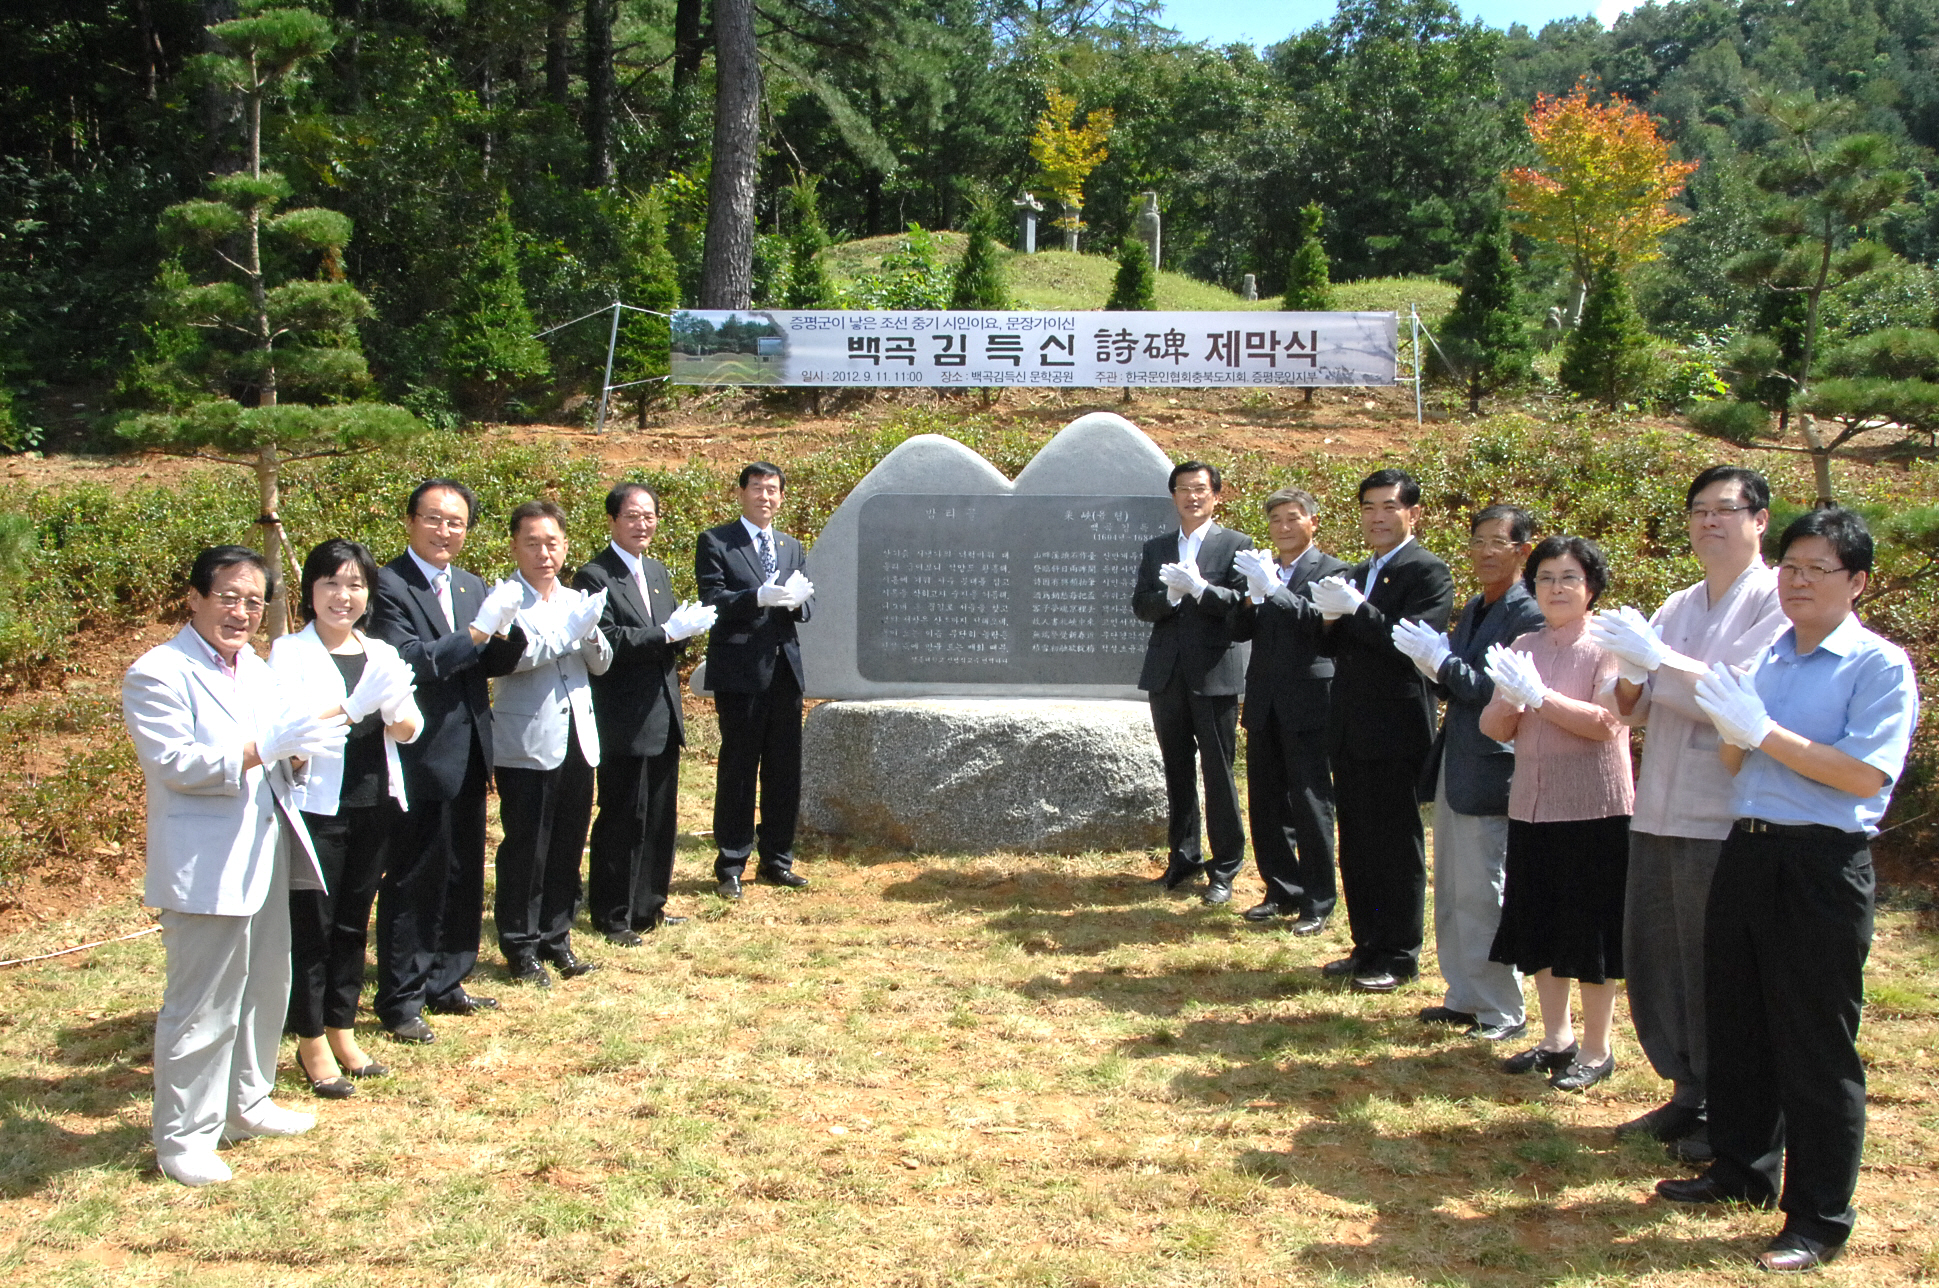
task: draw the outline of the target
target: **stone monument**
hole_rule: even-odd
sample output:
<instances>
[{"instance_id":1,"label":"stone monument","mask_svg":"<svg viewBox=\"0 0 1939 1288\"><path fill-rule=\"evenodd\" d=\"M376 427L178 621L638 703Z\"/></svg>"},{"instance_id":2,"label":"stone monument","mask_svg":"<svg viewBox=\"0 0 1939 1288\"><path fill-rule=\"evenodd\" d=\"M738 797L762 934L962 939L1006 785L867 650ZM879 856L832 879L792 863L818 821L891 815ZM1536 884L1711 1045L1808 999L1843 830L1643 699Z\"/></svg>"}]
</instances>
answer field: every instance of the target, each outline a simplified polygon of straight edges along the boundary
<instances>
[{"instance_id":1,"label":"stone monument","mask_svg":"<svg viewBox=\"0 0 1939 1288\"><path fill-rule=\"evenodd\" d=\"M1246 273L1243 278L1241 294L1245 300L1252 301L1259 299L1255 273Z\"/></svg>"},{"instance_id":2,"label":"stone monument","mask_svg":"<svg viewBox=\"0 0 1939 1288\"><path fill-rule=\"evenodd\" d=\"M1036 254L1036 231L1038 216L1044 208L1043 203L1034 197L1032 193L1025 191L1019 199L1014 199L1013 204L1019 209L1020 223L1018 249L1027 254Z\"/></svg>"},{"instance_id":3,"label":"stone monument","mask_svg":"<svg viewBox=\"0 0 1939 1288\"><path fill-rule=\"evenodd\" d=\"M1148 191L1142 193L1143 205L1136 218L1136 236L1146 245L1154 273L1160 268L1161 236L1161 218L1158 207L1158 196L1156 192Z\"/></svg>"},{"instance_id":4,"label":"stone monument","mask_svg":"<svg viewBox=\"0 0 1939 1288\"><path fill-rule=\"evenodd\" d=\"M1144 695L1135 687L1150 629L1131 613L1130 598L1143 542L1178 523L1166 488L1171 462L1140 430L1114 413L1091 413L1064 427L1012 482L971 449L940 435L919 435L902 443L862 480L830 519L809 555L816 612L799 630L809 698L822 698L803 726L803 824L829 834L928 851L1136 849L1164 843L1165 809L1162 769Z\"/></svg>"}]
</instances>

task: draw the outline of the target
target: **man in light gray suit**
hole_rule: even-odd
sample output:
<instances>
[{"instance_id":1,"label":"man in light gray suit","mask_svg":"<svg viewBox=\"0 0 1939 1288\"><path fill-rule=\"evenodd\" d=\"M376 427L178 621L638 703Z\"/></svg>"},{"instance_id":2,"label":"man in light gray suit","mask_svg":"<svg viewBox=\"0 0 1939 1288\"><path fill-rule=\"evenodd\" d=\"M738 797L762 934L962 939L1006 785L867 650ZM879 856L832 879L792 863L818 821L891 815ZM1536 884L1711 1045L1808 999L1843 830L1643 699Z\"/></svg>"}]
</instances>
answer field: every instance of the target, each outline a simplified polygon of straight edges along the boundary
<instances>
[{"instance_id":1,"label":"man in light gray suit","mask_svg":"<svg viewBox=\"0 0 1939 1288\"><path fill-rule=\"evenodd\" d=\"M612 646L598 628L608 593L585 594L559 583L567 554L566 515L553 501L531 501L516 507L510 518L512 550L520 572L510 583L521 591L516 620L527 643L511 674L496 679L493 697L494 759L504 837L496 856L497 886L495 910L500 943L512 981L548 987L547 962L568 979L596 968L573 953L569 929L580 898L580 863L591 819L594 775L601 754L587 674L604 674L613 660Z\"/></svg>"},{"instance_id":2,"label":"man in light gray suit","mask_svg":"<svg viewBox=\"0 0 1939 1288\"><path fill-rule=\"evenodd\" d=\"M289 806L290 760L341 747L348 728L340 712L328 721L308 709L292 709L269 667L248 646L274 585L263 556L242 546L202 550L191 568L190 621L176 637L139 657L123 678L123 711L147 783L146 904L158 908L166 957L166 981L154 1041L153 1139L162 1173L190 1187L225 1181L233 1174L216 1152L221 1142L307 1131L315 1118L277 1106L269 1099L291 984L289 889L323 889L323 875L298 811Z\"/></svg>"}]
</instances>

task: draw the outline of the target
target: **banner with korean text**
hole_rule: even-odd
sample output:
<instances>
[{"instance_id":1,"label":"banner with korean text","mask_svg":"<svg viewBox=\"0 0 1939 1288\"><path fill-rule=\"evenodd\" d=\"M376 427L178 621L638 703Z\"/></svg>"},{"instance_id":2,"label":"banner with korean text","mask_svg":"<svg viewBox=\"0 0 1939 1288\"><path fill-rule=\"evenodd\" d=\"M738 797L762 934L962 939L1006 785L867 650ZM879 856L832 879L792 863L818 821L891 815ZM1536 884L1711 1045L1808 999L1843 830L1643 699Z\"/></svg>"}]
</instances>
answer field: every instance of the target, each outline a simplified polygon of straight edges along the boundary
<instances>
[{"instance_id":1,"label":"banner with korean text","mask_svg":"<svg viewBox=\"0 0 1939 1288\"><path fill-rule=\"evenodd\" d=\"M1397 314L1390 312L1099 312L680 310L671 322L671 379L675 384L900 387L1067 386L1373 386L1397 384Z\"/></svg>"}]
</instances>

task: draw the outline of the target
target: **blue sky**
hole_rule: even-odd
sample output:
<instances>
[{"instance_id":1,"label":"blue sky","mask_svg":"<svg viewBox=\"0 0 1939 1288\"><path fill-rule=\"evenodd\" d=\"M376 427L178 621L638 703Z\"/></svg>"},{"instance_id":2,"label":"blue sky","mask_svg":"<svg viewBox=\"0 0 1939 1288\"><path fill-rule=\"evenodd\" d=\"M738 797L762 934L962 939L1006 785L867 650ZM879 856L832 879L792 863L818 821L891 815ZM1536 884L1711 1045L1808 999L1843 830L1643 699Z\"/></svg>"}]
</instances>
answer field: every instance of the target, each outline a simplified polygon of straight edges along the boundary
<instances>
[{"instance_id":1,"label":"blue sky","mask_svg":"<svg viewBox=\"0 0 1939 1288\"><path fill-rule=\"evenodd\" d=\"M1165 21L1189 40L1207 40L1216 45L1239 40L1261 45L1274 43L1300 30L1330 20L1335 10L1334 0L1166 0ZM1460 4L1463 14L1503 28L1518 21L1538 29L1547 20L1593 13L1607 24L1634 4L1625 0L1466 0Z\"/></svg>"}]
</instances>

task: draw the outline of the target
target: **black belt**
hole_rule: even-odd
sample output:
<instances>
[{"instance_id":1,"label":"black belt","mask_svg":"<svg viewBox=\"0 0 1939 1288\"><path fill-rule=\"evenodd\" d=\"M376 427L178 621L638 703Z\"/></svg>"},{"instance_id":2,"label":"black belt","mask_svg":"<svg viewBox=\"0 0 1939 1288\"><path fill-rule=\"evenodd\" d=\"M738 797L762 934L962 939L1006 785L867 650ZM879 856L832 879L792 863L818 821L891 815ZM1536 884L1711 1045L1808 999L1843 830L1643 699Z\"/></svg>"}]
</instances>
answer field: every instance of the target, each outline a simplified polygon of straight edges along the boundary
<instances>
[{"instance_id":1,"label":"black belt","mask_svg":"<svg viewBox=\"0 0 1939 1288\"><path fill-rule=\"evenodd\" d=\"M1754 818L1737 818L1734 823L1735 829L1742 832L1777 836L1858 839L1862 841L1866 839L1865 833L1846 830L1820 824L1782 824Z\"/></svg>"}]
</instances>

